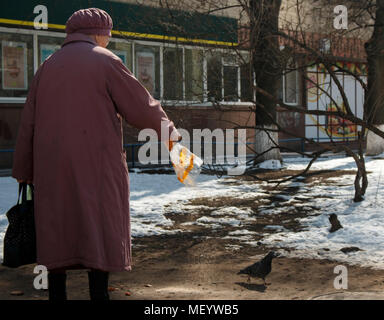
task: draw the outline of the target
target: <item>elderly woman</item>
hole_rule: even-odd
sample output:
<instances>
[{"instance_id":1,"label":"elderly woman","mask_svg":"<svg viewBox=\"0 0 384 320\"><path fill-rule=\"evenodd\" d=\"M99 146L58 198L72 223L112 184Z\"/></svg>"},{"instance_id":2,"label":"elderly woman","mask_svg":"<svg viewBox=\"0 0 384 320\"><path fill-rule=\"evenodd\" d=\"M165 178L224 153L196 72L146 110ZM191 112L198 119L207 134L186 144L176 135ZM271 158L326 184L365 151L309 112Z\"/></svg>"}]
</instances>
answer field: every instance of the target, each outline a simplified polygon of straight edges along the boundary
<instances>
[{"instance_id":1,"label":"elderly woman","mask_svg":"<svg viewBox=\"0 0 384 320\"><path fill-rule=\"evenodd\" d=\"M108 272L129 271L132 266L129 205L129 180L125 153L122 144L122 117L129 124L137 128L152 128L161 136L161 123L165 124L171 137L179 140L180 136L160 105L138 81L117 56L105 49L111 36L112 19L105 11L93 8L76 11L66 23L67 36L61 48L43 63L34 77L22 115L17 141L12 175L19 181L33 181L35 188L35 212L37 247L37 263L48 268L49 299L54 300L66 300L66 269L88 269L90 296L92 300L108 300Z\"/></svg>"}]
</instances>

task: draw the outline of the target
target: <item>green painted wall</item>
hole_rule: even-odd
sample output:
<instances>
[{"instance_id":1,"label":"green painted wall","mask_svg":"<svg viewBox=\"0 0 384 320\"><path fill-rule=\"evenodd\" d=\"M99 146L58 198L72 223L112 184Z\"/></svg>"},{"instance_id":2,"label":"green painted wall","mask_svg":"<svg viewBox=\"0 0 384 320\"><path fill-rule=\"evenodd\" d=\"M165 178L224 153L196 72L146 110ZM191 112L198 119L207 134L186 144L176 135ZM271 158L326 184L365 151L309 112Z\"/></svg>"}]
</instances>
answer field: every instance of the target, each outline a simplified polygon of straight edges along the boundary
<instances>
[{"instance_id":1,"label":"green painted wall","mask_svg":"<svg viewBox=\"0 0 384 320\"><path fill-rule=\"evenodd\" d=\"M169 10L165 9L103 0L15 0L1 0L0 5L0 18L7 19L29 21L34 21L35 15L32 11L36 5L45 5L48 9L48 23L64 25L71 14L78 9L93 7L97 7L106 10L112 17L114 21L114 30L161 35L229 42L237 42L237 20L233 18L222 17L182 11Z\"/></svg>"}]
</instances>

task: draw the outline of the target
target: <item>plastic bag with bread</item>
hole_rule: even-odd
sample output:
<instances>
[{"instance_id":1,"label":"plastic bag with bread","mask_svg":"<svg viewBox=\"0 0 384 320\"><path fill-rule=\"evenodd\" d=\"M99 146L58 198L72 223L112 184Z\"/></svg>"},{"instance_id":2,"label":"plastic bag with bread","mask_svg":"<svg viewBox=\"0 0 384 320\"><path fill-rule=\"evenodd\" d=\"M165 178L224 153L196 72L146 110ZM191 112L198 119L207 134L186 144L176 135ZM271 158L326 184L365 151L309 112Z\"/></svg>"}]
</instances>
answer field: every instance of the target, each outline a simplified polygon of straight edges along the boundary
<instances>
[{"instance_id":1,"label":"plastic bag with bread","mask_svg":"<svg viewBox=\"0 0 384 320\"><path fill-rule=\"evenodd\" d=\"M180 182L187 186L195 186L197 177L200 173L203 160L193 153L187 148L177 142L169 141L168 147L170 151L170 159L178 179Z\"/></svg>"}]
</instances>

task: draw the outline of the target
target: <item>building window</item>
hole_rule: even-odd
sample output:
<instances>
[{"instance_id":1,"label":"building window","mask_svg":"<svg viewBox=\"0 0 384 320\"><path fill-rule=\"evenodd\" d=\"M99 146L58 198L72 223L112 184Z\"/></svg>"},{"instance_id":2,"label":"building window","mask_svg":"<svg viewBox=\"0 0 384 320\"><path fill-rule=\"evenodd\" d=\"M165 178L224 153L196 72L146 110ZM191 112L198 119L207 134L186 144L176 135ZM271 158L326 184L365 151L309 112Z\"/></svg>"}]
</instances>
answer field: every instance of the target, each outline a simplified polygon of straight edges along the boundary
<instances>
[{"instance_id":1,"label":"building window","mask_svg":"<svg viewBox=\"0 0 384 320\"><path fill-rule=\"evenodd\" d=\"M298 100L297 75L297 71L290 71L290 72L284 74L284 102L288 104L298 104Z\"/></svg>"},{"instance_id":2,"label":"building window","mask_svg":"<svg viewBox=\"0 0 384 320\"><path fill-rule=\"evenodd\" d=\"M208 52L207 57L207 76L208 98L211 101L229 101L236 102L240 101L240 82L241 70L236 56L232 54L227 54L219 52Z\"/></svg>"},{"instance_id":3,"label":"building window","mask_svg":"<svg viewBox=\"0 0 384 320\"><path fill-rule=\"evenodd\" d=\"M160 94L161 90L160 85L160 49L161 48L157 47L135 44L135 76L140 82L148 91L155 99L160 99Z\"/></svg>"},{"instance_id":4,"label":"building window","mask_svg":"<svg viewBox=\"0 0 384 320\"><path fill-rule=\"evenodd\" d=\"M13 33L0 32L0 60L1 70L0 93L0 97L27 97L28 89L34 75L33 58L33 36Z\"/></svg>"},{"instance_id":5,"label":"building window","mask_svg":"<svg viewBox=\"0 0 384 320\"><path fill-rule=\"evenodd\" d=\"M213 101L227 102L252 101L251 93L252 87L249 66L230 51L219 49L205 49L201 47L176 47L171 44L161 45L147 44L143 41L126 41L122 39L111 39L108 49L119 57L128 68L133 71L136 77L155 99L170 101L198 102ZM34 72L46 59L61 48L65 38L65 34L46 32L21 31L11 28L8 32L0 32L0 64L1 68L0 97L9 100L20 101L16 98L25 98L33 78ZM246 51L241 53L247 55Z\"/></svg>"},{"instance_id":6,"label":"building window","mask_svg":"<svg viewBox=\"0 0 384 320\"><path fill-rule=\"evenodd\" d=\"M203 78L203 63L204 59L202 50L189 49L185 49L185 99L188 101L203 101L203 93L204 89Z\"/></svg>"},{"instance_id":7,"label":"building window","mask_svg":"<svg viewBox=\"0 0 384 320\"><path fill-rule=\"evenodd\" d=\"M331 40L327 38L324 38L319 40L319 51L323 54L331 54Z\"/></svg>"},{"instance_id":8,"label":"building window","mask_svg":"<svg viewBox=\"0 0 384 320\"><path fill-rule=\"evenodd\" d=\"M238 99L238 69L240 68L233 66L225 66L223 67L224 71L224 101L237 101Z\"/></svg>"},{"instance_id":9,"label":"building window","mask_svg":"<svg viewBox=\"0 0 384 320\"><path fill-rule=\"evenodd\" d=\"M299 103L299 90L298 81L299 77L296 63L290 63L285 71L284 71L281 82L281 86L279 94L279 97L285 104L296 105Z\"/></svg>"},{"instance_id":10,"label":"building window","mask_svg":"<svg viewBox=\"0 0 384 320\"><path fill-rule=\"evenodd\" d=\"M132 71L132 44L128 42L124 41L125 42L111 40L108 46L108 49L120 58L127 68L131 71Z\"/></svg>"},{"instance_id":11,"label":"building window","mask_svg":"<svg viewBox=\"0 0 384 320\"><path fill-rule=\"evenodd\" d=\"M240 75L239 72L240 70L238 65L237 56L233 54L223 54L222 62L223 64L223 89L224 101L239 101L239 84L240 86L239 79Z\"/></svg>"},{"instance_id":12,"label":"building window","mask_svg":"<svg viewBox=\"0 0 384 320\"><path fill-rule=\"evenodd\" d=\"M254 101L253 96L253 80L254 78L253 73L253 69L250 64L250 63L246 61L246 62L242 63L240 67L240 72L241 94L241 101L244 102L250 102Z\"/></svg>"},{"instance_id":13,"label":"building window","mask_svg":"<svg viewBox=\"0 0 384 320\"><path fill-rule=\"evenodd\" d=\"M164 90L164 94L163 98L166 100L183 100L183 49L177 48L172 48L166 47L163 51L163 64Z\"/></svg>"},{"instance_id":14,"label":"building window","mask_svg":"<svg viewBox=\"0 0 384 320\"><path fill-rule=\"evenodd\" d=\"M64 38L60 38L48 36L38 36L38 62L40 66L50 55L51 55L60 49L63 42L64 42Z\"/></svg>"},{"instance_id":15,"label":"building window","mask_svg":"<svg viewBox=\"0 0 384 320\"><path fill-rule=\"evenodd\" d=\"M222 101L222 81L223 77L222 72L222 67L221 54L218 52L207 52L207 79L208 101Z\"/></svg>"}]
</instances>

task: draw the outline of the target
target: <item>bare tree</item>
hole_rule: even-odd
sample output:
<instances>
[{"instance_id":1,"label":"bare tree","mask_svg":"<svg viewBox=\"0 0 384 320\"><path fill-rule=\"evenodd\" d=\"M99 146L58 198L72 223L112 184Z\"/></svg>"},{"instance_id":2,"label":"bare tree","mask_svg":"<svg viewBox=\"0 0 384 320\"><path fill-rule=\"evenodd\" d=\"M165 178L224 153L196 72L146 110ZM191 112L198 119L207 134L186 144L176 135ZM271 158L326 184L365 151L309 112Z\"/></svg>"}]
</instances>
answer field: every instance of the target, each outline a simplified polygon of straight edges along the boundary
<instances>
[{"instance_id":1,"label":"bare tree","mask_svg":"<svg viewBox=\"0 0 384 320\"><path fill-rule=\"evenodd\" d=\"M382 130L384 129L384 96L383 92L384 80L384 0L377 0L376 3L375 18L374 31L370 40L366 44L367 59L369 67L368 70L368 93L366 97L365 117L367 121L373 124ZM384 140L372 133L368 133L367 150L367 154L372 155L376 155L384 152ZM370 9L373 5L371 3Z\"/></svg>"},{"instance_id":2,"label":"bare tree","mask_svg":"<svg viewBox=\"0 0 384 320\"><path fill-rule=\"evenodd\" d=\"M308 171L315 160L325 152L344 153L354 159L357 168L354 201L362 201L368 185L367 173L365 167L364 148L367 130L384 139L384 133L376 125L384 123L380 120L383 115L382 100L379 85L375 85L375 81L382 82L383 72L378 72L383 65L381 52L383 44L381 17L383 13L382 0L378 1L379 6L375 7L375 1L360 1L357 6L355 1L347 1L350 27L346 30L333 29L334 9L335 0L304 0L233 0L229 1L219 0L204 1L204 6L194 6L195 10L200 14L217 14L230 10L237 10L241 24L238 29L242 31L238 46L227 48L223 51L234 53L243 65L248 65L244 76L250 89L246 100L253 106L252 110L256 115L256 122L254 126L237 126L259 131L252 162L256 163L269 159L281 159L280 150L297 151L278 144L278 134L284 133L290 137L300 139L312 148L313 152L298 152L311 159L304 172ZM288 112L306 115L320 116L329 119L338 119L339 123L353 127L356 132L356 146L352 147L338 141L330 130L325 130L328 142L324 144L282 126L278 120L277 109ZM325 96L333 108L312 110L308 109L303 99L295 105L287 103L278 95L280 79L286 74L295 70L304 76L304 85L309 85ZM370 78L368 87L362 75L339 64L338 59L347 52L350 57L359 45L355 40L358 36L364 39L371 33L372 25L363 21L376 21L375 32L367 45ZM340 73L353 78L362 88L367 99L364 108L364 117L358 116L352 107L342 82L339 77ZM169 23L181 35L187 38L189 33L180 25L173 9L177 6L181 9L192 8L198 1L187 2L182 1L172 2L161 0L158 5L169 10ZM308 71L310 67L321 68L321 74L326 75L338 91L339 99L335 99L333 94L308 75ZM215 107L219 109L223 107L221 102L223 98L220 83L207 79L211 85L207 88ZM221 69L213 63L211 72L217 70L217 82L222 80ZM230 25L227 32L234 32ZM255 179L261 178L252 173ZM325 12L317 10L324 8ZM244 59L244 52L248 53ZM274 181L280 183L285 180ZM280 11L284 8L284 14Z\"/></svg>"},{"instance_id":3,"label":"bare tree","mask_svg":"<svg viewBox=\"0 0 384 320\"><path fill-rule=\"evenodd\" d=\"M272 96L278 96L279 87L282 71L280 60L280 55L279 42L276 34L279 29L278 23L281 4L282 0L270 0L268 1L250 0L248 9L250 22L250 47L253 64L253 70L256 76L256 83L258 87L263 90L267 90ZM279 149L275 148L265 153L264 152L274 145L274 141L278 141L277 131L273 131L276 127L277 117L276 102L263 95L257 95L257 102L264 108L256 108L256 125L257 129L255 149L256 154L264 154L256 159L255 163L261 162L268 159L275 159L282 160ZM266 130L271 129L269 135L266 135Z\"/></svg>"}]
</instances>

